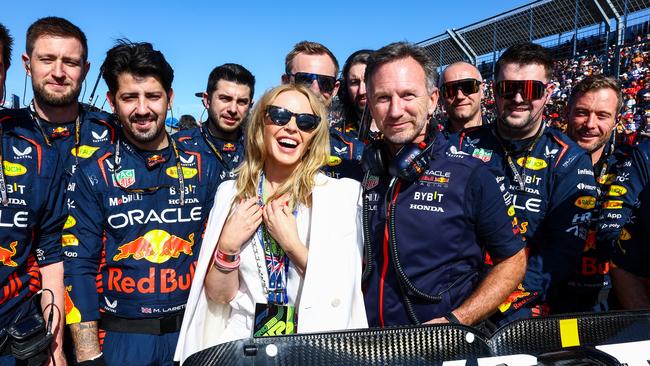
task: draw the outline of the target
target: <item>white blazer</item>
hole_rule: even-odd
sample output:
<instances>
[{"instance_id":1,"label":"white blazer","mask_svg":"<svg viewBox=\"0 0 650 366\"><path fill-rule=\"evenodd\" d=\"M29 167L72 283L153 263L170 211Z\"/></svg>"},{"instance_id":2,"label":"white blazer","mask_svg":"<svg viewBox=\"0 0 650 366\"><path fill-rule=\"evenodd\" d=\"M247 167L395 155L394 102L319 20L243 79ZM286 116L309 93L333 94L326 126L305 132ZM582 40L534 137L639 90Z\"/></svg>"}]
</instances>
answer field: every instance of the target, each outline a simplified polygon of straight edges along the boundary
<instances>
[{"instance_id":1,"label":"white blazer","mask_svg":"<svg viewBox=\"0 0 650 366\"><path fill-rule=\"evenodd\" d=\"M359 183L350 179L334 179L318 173L312 195L312 202L308 262L298 307L298 332L303 333L362 328L368 327L361 287L362 261L361 190ZM230 304L217 304L211 301L205 293L204 282L207 271L212 264L213 253L236 192L235 181L231 180L223 183L218 188L204 238L187 304L174 359L183 363L190 355L215 345L222 336L233 306L255 307L255 302L266 303L257 269L246 271L240 270L240 286L237 294ZM256 261L251 245L244 245L241 254L241 261Z\"/></svg>"}]
</instances>

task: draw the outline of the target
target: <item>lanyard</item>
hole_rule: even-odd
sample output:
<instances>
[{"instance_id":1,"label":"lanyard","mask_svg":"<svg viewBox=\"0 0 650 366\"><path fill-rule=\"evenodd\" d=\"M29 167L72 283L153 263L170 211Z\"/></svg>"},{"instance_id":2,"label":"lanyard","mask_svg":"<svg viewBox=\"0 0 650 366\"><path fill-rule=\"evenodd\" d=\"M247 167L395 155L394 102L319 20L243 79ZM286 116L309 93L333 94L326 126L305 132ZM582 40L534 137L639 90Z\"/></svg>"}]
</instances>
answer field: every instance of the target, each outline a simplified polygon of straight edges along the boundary
<instances>
[{"instance_id":1,"label":"lanyard","mask_svg":"<svg viewBox=\"0 0 650 366\"><path fill-rule=\"evenodd\" d=\"M204 140L205 140L209 147L218 159L226 166L225 161L224 159L218 150L212 142L210 138L211 137L215 137L209 129L209 126L206 125L205 130L207 130L207 135L203 127L201 127L201 131L203 135ZM205 123L211 123L210 119L209 121Z\"/></svg>"},{"instance_id":2,"label":"lanyard","mask_svg":"<svg viewBox=\"0 0 650 366\"><path fill-rule=\"evenodd\" d=\"M259 264L260 260L257 245L253 245L254 252L263 290L269 304L273 303L288 304L287 282L289 263L289 258L284 252L282 248L270 234L263 222L257 229L255 235L256 239L260 244L264 253L266 267L269 280L268 287L266 284ZM258 196L260 200L260 205L263 205L264 201L263 188L264 176L263 171L260 175L260 180L258 188ZM297 216L297 209L292 213Z\"/></svg>"},{"instance_id":3,"label":"lanyard","mask_svg":"<svg viewBox=\"0 0 650 366\"><path fill-rule=\"evenodd\" d=\"M534 148L542 135L544 128L545 123L541 122L539 127L534 139L529 146L523 159L521 173L515 164L512 158L514 152L507 149L503 140L496 129L496 125L492 130L493 134L497 139L506 156L506 160L513 175L515 182L519 185L520 191L525 191L526 170L526 166L531 153Z\"/></svg>"},{"instance_id":4,"label":"lanyard","mask_svg":"<svg viewBox=\"0 0 650 366\"><path fill-rule=\"evenodd\" d=\"M1 124L0 127L0 196L2 205L6 207L8 204L7 192L6 183L4 172L3 146L3 129Z\"/></svg>"},{"instance_id":5,"label":"lanyard","mask_svg":"<svg viewBox=\"0 0 650 366\"><path fill-rule=\"evenodd\" d=\"M121 141L119 138L116 143L114 160L113 179L117 186L121 189L130 193L152 193L162 188L169 188L169 185L163 185L151 187L133 189L122 186L116 176L121 167ZM168 136L168 140L170 141L174 154L176 162L176 167L179 185L180 197L180 206L184 205L185 192L184 177L183 171L181 166L179 152L177 146L174 140Z\"/></svg>"},{"instance_id":6,"label":"lanyard","mask_svg":"<svg viewBox=\"0 0 650 366\"><path fill-rule=\"evenodd\" d=\"M82 110L79 106L79 111L75 120L75 145L74 143L75 166L77 166L79 162L79 157L78 159L80 144L80 132L81 116ZM44 130L40 121L41 119L35 109L34 103L33 99L29 106L30 115L36 124L40 131L45 141L48 146L52 146L51 142Z\"/></svg>"}]
</instances>

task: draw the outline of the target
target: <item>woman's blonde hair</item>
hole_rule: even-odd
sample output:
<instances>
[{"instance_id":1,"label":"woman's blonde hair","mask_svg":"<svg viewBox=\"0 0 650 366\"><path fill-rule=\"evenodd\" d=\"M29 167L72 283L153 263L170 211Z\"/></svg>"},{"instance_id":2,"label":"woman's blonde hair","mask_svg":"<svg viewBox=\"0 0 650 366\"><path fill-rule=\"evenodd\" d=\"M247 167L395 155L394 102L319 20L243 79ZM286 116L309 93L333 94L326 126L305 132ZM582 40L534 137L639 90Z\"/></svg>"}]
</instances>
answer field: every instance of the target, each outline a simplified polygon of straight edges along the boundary
<instances>
[{"instance_id":1,"label":"woman's blonde hair","mask_svg":"<svg viewBox=\"0 0 650 366\"><path fill-rule=\"evenodd\" d=\"M236 181L237 193L235 197L245 199L257 196L260 178L267 156L267 152L264 142L264 127L267 116L267 107L273 103L280 94L290 91L295 91L305 96L308 100L314 114L321 118L317 127L313 131L313 136L302 158L293 174L269 197L268 201L275 199L286 193L291 194L292 204L299 203L310 207L312 190L315 183L315 176L326 163L330 150L327 111L321 99L305 86L296 84L286 84L274 88L265 92L256 103L247 126L245 138L245 155L243 161L236 171L238 175Z\"/></svg>"}]
</instances>

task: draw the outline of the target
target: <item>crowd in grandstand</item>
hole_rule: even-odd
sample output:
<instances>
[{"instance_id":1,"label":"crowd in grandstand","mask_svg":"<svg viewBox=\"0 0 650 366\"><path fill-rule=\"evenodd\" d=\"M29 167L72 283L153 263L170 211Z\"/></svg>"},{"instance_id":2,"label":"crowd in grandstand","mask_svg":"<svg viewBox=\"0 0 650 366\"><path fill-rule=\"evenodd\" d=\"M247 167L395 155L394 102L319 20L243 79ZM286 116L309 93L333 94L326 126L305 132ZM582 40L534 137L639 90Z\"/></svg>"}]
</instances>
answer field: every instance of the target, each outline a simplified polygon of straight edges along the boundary
<instances>
[{"instance_id":1,"label":"crowd in grandstand","mask_svg":"<svg viewBox=\"0 0 650 366\"><path fill-rule=\"evenodd\" d=\"M573 312L599 312L619 308L650 308L647 232L650 228L647 186L650 180L650 140L644 138L650 116L650 39L641 37L615 54L581 53L570 59L554 61L548 49L530 42L512 45L496 60L493 79L484 80L476 66L462 61L448 65L440 75L424 49L407 42L395 42L375 50L359 50L348 57L341 70L336 56L320 42L300 41L286 55L281 85L264 92L254 104L255 76L241 64L228 63L214 67L200 96L209 118L199 124L190 116L182 116L182 130L170 135L164 124L173 100L174 69L151 43L120 40L107 53L101 69L112 114L91 109L77 100L89 68L87 39L82 30L64 18L48 17L36 20L27 31L23 67L31 79L34 98L26 109L0 109L0 365L46 364L111 365L147 364L170 365L214 345L245 338L374 327L451 323L475 326L486 332L520 319ZM0 88L10 65L13 40L0 23ZM603 76L621 62L619 79Z\"/></svg>"}]
</instances>

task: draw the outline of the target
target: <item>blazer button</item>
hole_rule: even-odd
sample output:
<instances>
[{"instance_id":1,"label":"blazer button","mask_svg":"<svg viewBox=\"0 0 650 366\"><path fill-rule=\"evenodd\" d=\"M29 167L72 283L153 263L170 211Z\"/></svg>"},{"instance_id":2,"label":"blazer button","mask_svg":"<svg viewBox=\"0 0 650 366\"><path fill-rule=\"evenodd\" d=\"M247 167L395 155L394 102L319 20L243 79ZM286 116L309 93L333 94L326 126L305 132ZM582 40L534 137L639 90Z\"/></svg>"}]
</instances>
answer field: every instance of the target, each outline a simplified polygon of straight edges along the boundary
<instances>
[{"instance_id":1,"label":"blazer button","mask_svg":"<svg viewBox=\"0 0 650 366\"><path fill-rule=\"evenodd\" d=\"M331 301L331 306L333 307L337 307L339 306L341 302L339 298L336 298Z\"/></svg>"}]
</instances>

